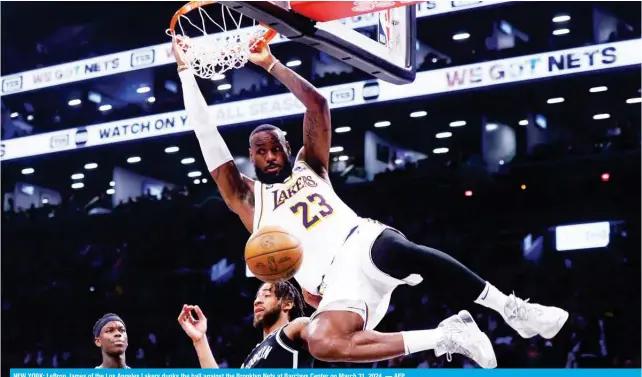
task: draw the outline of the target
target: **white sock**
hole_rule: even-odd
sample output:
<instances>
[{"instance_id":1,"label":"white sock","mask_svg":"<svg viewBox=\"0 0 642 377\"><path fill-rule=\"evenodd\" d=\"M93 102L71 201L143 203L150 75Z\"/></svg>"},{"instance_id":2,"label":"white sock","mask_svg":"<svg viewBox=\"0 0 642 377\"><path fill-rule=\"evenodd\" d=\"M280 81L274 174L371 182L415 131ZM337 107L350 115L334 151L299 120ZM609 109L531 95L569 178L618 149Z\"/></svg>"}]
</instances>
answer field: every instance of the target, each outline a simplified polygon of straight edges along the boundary
<instances>
[{"instance_id":1,"label":"white sock","mask_svg":"<svg viewBox=\"0 0 642 377\"><path fill-rule=\"evenodd\" d=\"M405 349L405 354L408 355L410 354L434 349L443 336L443 331L439 328L436 329L408 331L400 332L403 338Z\"/></svg>"},{"instance_id":2,"label":"white sock","mask_svg":"<svg viewBox=\"0 0 642 377\"><path fill-rule=\"evenodd\" d=\"M485 287L478 298L474 302L486 307L494 310L500 314L504 317L504 308L508 297L491 284L487 282Z\"/></svg>"}]
</instances>

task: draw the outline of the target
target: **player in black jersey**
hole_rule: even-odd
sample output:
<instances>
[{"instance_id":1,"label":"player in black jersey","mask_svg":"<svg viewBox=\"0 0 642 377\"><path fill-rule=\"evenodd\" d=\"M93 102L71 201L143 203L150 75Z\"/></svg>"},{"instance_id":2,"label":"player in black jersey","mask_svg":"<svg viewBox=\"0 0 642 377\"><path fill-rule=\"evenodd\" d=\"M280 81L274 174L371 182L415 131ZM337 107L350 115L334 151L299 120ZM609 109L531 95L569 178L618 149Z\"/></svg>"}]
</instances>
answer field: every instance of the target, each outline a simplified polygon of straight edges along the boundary
<instances>
[{"instance_id":1,"label":"player in black jersey","mask_svg":"<svg viewBox=\"0 0 642 377\"><path fill-rule=\"evenodd\" d=\"M125 355L128 344L128 338L124 321L118 315L111 313L106 314L96 322L93 328L94 341L95 345L101 349L102 359L101 365L95 368L129 368L126 364Z\"/></svg>"},{"instance_id":2,"label":"player in black jersey","mask_svg":"<svg viewBox=\"0 0 642 377\"><path fill-rule=\"evenodd\" d=\"M265 283L258 290L254 303L254 316L253 323L254 327L263 329L264 340L258 344L246 358L241 368L312 368L314 359L308 352L306 343L308 318L304 316L304 301L295 287L290 282L282 282L274 284ZM202 368L219 368L210 348L206 337L207 326L207 319L198 306L184 305L181 313L178 318L179 323L193 342ZM196 314L196 319L192 314L193 310Z\"/></svg>"}]
</instances>

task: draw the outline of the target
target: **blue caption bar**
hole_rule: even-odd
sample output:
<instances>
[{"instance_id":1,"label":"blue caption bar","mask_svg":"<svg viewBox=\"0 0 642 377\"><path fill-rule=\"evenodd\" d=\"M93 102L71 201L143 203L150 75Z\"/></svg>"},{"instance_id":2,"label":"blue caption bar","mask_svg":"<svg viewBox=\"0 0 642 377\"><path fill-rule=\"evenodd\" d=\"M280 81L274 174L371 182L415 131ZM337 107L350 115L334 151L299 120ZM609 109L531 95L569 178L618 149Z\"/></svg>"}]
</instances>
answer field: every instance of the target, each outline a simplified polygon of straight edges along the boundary
<instances>
[{"instance_id":1,"label":"blue caption bar","mask_svg":"<svg viewBox=\"0 0 642 377\"><path fill-rule=\"evenodd\" d=\"M142 369L11 369L11 377L426 377L445 376L449 377L466 376L473 374L481 374L505 377L515 377L517 372L522 377L541 377L544 373L549 377L600 377L608 375L610 377L640 377L641 369L497 369L493 370L473 369L295 369L151 369L145 368Z\"/></svg>"}]
</instances>

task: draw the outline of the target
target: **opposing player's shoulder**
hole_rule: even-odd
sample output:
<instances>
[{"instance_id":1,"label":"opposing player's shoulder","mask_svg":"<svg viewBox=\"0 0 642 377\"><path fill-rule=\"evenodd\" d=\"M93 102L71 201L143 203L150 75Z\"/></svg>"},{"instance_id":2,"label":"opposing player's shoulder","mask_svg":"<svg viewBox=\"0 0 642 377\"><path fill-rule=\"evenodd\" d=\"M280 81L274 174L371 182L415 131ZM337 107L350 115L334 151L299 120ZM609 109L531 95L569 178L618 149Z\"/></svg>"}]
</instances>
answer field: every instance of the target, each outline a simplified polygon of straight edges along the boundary
<instances>
[{"instance_id":1,"label":"opposing player's shoulder","mask_svg":"<svg viewBox=\"0 0 642 377\"><path fill-rule=\"evenodd\" d=\"M305 339L304 333L307 334L307 326L309 325L310 319L309 317L301 317L295 319L285 326L283 330L285 334L289 339L294 340L301 339Z\"/></svg>"}]
</instances>

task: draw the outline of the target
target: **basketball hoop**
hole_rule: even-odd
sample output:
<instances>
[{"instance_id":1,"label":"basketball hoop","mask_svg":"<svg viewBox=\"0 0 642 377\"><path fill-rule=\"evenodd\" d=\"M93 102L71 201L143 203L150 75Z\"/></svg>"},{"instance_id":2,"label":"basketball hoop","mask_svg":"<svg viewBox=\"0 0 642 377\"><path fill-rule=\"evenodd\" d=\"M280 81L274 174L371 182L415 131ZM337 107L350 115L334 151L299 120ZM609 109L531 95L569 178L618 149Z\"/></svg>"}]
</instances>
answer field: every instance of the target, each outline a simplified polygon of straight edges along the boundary
<instances>
[{"instance_id":1,"label":"basketball hoop","mask_svg":"<svg viewBox=\"0 0 642 377\"><path fill-rule=\"evenodd\" d=\"M221 2L213 1L191 1L180 8L172 17L167 34L177 42L181 58L194 74L205 79L211 79L229 70L243 67L248 61L252 48L264 46L277 35L275 31L246 16L248 20L252 20L252 27L241 28L244 15L228 7ZM220 7L220 19L216 20L203 8L207 6L209 12L213 14L215 5ZM218 28L212 33L208 34L207 24L212 24L209 28ZM200 28L193 20L200 16ZM189 35L186 29L196 29ZM176 24L179 26L180 32L175 31Z\"/></svg>"}]
</instances>

